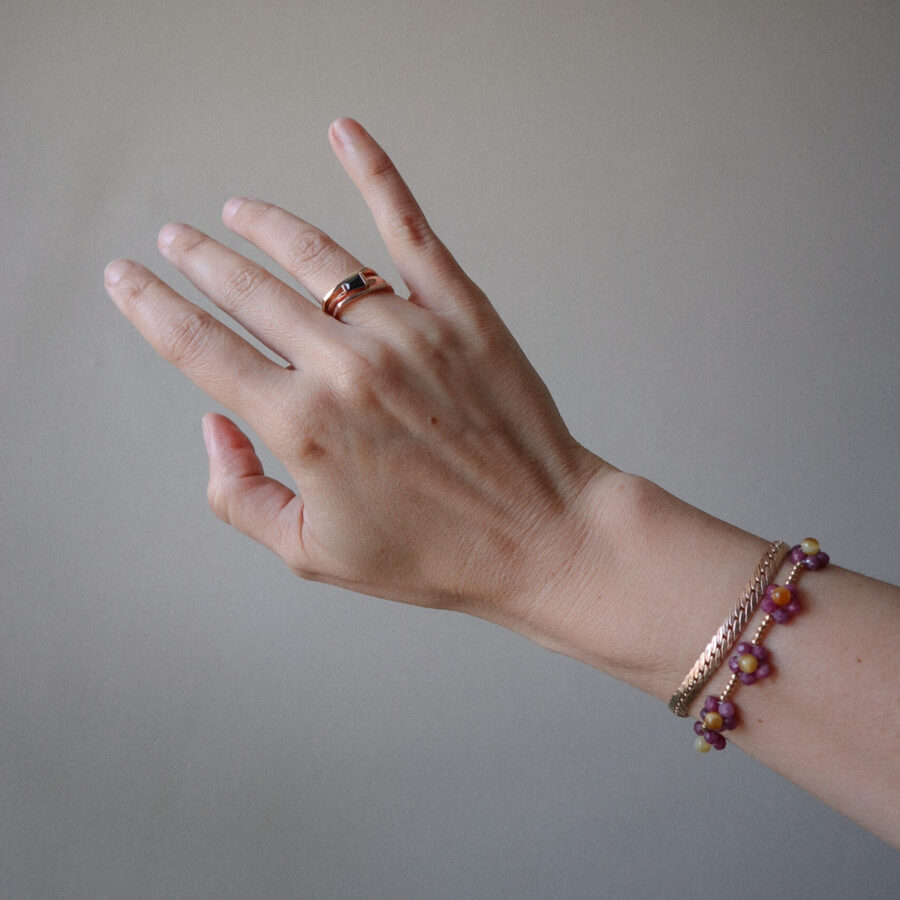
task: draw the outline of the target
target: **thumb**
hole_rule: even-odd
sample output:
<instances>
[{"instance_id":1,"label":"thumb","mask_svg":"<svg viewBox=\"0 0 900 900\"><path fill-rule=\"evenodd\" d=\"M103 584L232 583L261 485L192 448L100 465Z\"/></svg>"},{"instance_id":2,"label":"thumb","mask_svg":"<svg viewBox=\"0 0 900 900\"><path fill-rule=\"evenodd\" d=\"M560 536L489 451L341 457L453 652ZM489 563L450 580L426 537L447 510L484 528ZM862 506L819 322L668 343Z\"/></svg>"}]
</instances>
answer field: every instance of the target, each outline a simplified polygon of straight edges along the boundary
<instances>
[{"instance_id":1,"label":"thumb","mask_svg":"<svg viewBox=\"0 0 900 900\"><path fill-rule=\"evenodd\" d=\"M298 556L302 553L301 528L303 517L303 503L301 498L284 484L267 476L250 440L229 418L212 412L202 419L203 433L209 459L209 480L207 494L210 506L218 518L267 547L297 569L307 568Z\"/></svg>"}]
</instances>

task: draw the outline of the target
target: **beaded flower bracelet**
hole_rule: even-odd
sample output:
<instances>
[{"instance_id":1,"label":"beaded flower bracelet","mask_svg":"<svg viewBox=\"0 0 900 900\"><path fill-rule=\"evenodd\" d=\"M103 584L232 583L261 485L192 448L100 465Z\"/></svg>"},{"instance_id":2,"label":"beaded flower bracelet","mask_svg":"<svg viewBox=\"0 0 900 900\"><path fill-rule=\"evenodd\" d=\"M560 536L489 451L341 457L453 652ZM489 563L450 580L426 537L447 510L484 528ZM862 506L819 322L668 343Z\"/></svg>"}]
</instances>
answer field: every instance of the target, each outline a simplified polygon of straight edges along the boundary
<instances>
[{"instance_id":1,"label":"beaded flower bracelet","mask_svg":"<svg viewBox=\"0 0 900 900\"><path fill-rule=\"evenodd\" d=\"M829 556L821 550L818 541L813 538L807 538L791 549L790 555L793 566L783 585L771 584L767 587L760 606L766 614L750 641L741 641L736 644L735 653L727 662L732 675L722 694L707 697L699 720L694 723L695 749L704 754L711 749L723 750L727 742L722 732L735 728L738 723L738 709L730 698L739 684L750 686L767 677L772 671L771 656L762 643L769 628L774 624L788 624L801 609L796 583L803 571L824 569L829 564Z\"/></svg>"}]
</instances>

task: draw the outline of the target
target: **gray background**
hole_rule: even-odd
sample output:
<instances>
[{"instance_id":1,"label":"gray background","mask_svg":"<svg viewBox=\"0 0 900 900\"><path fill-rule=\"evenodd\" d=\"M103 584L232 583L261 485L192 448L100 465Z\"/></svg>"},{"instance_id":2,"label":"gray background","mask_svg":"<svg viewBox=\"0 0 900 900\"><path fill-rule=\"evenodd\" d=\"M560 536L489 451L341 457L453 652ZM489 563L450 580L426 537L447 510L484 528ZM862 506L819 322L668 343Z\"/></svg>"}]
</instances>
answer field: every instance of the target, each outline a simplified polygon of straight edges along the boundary
<instances>
[{"instance_id":1,"label":"gray background","mask_svg":"<svg viewBox=\"0 0 900 900\"><path fill-rule=\"evenodd\" d=\"M395 157L439 231L494 301L549 384L576 436L620 467L647 475L693 503L766 537L817 535L839 563L888 580L898 580L898 265L900 6L897 2L360 2L3 2L0 34L2 117L2 568L0 616L0 895L4 898L689 898L711 891L735 897L891 897L900 877L897 853L738 751L698 758L688 727L647 696L480 620L398 606L298 581L264 550L221 525L207 509L200 417L213 404L150 351L103 294L101 268L118 254L142 259L195 299L197 295L155 255L155 231L169 219L186 220L237 246L218 220L222 201L236 192L271 198L323 227L387 276L394 274L361 202L327 147L326 126L340 114L360 117ZM876 716L860 725L860 753L881 735Z\"/></svg>"}]
</instances>

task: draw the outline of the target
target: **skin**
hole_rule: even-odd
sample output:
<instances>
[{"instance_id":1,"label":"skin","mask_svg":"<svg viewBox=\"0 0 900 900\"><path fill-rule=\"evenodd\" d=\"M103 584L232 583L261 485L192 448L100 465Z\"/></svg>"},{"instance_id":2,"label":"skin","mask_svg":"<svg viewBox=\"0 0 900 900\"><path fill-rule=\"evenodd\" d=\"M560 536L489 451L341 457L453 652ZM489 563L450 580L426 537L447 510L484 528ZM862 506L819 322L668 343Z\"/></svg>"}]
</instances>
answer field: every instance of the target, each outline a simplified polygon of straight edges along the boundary
<instances>
[{"instance_id":1,"label":"skin","mask_svg":"<svg viewBox=\"0 0 900 900\"><path fill-rule=\"evenodd\" d=\"M690 507L644 479L618 471L572 439L542 382L492 307L435 235L389 157L357 122L342 118L328 132L334 152L360 191L407 290L407 298L385 291L358 300L335 321L292 285L188 225L171 222L159 232L159 252L212 301L284 361L274 362L137 262L117 259L106 268L107 293L154 349L249 426L284 464L294 483L290 487L266 476L250 440L230 418L212 413L203 418L203 432L209 456L208 500L216 516L271 549L300 576L400 602L464 612L504 625L547 647L584 661L666 701L732 606L769 543ZM833 567L801 577L802 621L774 628L765 642L777 663L773 676L736 694L743 724L728 739L891 843L900 847L900 770L893 748L900 733L895 646L900 638L900 589ZM362 263L312 225L260 199L232 198L223 209L224 225L267 254L317 302ZM721 671L692 707L692 713L727 680ZM877 735L860 718L860 710L876 711Z\"/></svg>"}]
</instances>

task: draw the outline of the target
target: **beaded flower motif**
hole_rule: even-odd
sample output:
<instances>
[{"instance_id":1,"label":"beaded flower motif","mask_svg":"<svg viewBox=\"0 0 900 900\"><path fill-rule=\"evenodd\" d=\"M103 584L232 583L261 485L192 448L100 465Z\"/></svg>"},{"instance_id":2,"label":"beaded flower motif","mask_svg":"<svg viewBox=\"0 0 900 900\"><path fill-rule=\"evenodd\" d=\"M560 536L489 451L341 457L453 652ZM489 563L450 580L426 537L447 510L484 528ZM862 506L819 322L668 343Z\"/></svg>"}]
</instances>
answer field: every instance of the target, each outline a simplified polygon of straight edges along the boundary
<instances>
[{"instance_id":1,"label":"beaded flower motif","mask_svg":"<svg viewBox=\"0 0 900 900\"><path fill-rule=\"evenodd\" d=\"M737 710L735 704L729 701L723 701L714 695L709 695L706 700L703 708L701 720L694 722L694 730L697 737L695 741L695 748L703 754L711 749L721 750L725 748L727 741L721 732L735 728L737 724Z\"/></svg>"},{"instance_id":2,"label":"beaded flower motif","mask_svg":"<svg viewBox=\"0 0 900 900\"><path fill-rule=\"evenodd\" d=\"M769 660L769 651L763 646L747 642L739 642L736 646L736 653L728 660L729 669L736 675L744 685L750 686L770 675L772 670L771 664Z\"/></svg>"},{"instance_id":3,"label":"beaded flower motif","mask_svg":"<svg viewBox=\"0 0 900 900\"><path fill-rule=\"evenodd\" d=\"M829 555L820 549L819 542L812 538L806 538L799 544L794 546L791 551L791 561L796 564L801 563L806 570L816 571L826 568L830 561Z\"/></svg>"},{"instance_id":4,"label":"beaded flower motif","mask_svg":"<svg viewBox=\"0 0 900 900\"><path fill-rule=\"evenodd\" d=\"M787 624L800 611L801 607L796 586L792 584L781 585L773 584L768 587L760 604L761 608L770 615L777 624Z\"/></svg>"}]
</instances>

